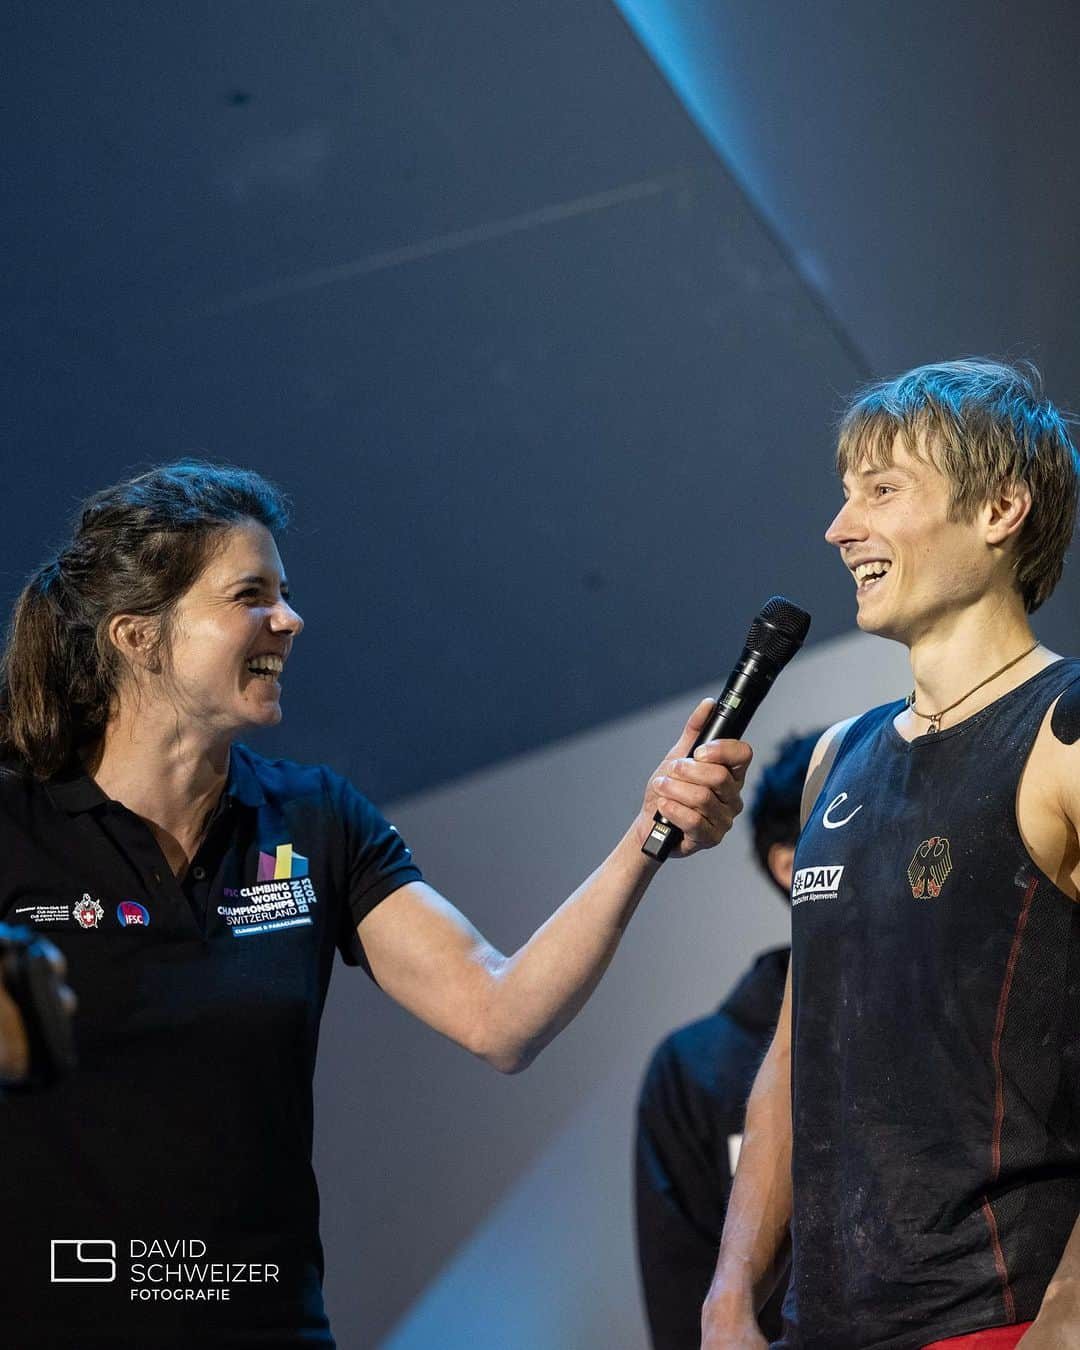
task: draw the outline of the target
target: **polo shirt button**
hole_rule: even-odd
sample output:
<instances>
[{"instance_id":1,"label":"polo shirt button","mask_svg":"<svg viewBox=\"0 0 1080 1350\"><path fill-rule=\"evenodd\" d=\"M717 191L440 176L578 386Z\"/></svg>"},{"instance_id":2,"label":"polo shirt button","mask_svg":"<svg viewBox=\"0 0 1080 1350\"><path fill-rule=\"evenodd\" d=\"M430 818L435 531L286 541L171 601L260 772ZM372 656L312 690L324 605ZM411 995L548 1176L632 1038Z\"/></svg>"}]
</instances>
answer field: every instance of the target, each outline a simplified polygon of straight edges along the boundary
<instances>
[{"instance_id":1,"label":"polo shirt button","mask_svg":"<svg viewBox=\"0 0 1080 1350\"><path fill-rule=\"evenodd\" d=\"M162 876L159 870L154 870L152 874L154 882L161 885L162 880Z\"/></svg>"},{"instance_id":2,"label":"polo shirt button","mask_svg":"<svg viewBox=\"0 0 1080 1350\"><path fill-rule=\"evenodd\" d=\"M195 879L199 880L203 880L206 875L205 869L201 866L197 866L192 869L192 873Z\"/></svg>"}]
</instances>

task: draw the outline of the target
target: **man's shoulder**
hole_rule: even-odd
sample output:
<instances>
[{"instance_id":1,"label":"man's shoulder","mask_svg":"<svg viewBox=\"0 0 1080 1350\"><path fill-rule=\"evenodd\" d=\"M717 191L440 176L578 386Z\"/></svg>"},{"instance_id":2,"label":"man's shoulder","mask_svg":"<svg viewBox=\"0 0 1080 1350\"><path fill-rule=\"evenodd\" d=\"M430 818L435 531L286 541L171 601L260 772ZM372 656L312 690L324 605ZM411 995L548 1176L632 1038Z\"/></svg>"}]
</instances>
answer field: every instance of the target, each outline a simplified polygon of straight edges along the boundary
<instances>
[{"instance_id":1,"label":"man's shoulder","mask_svg":"<svg viewBox=\"0 0 1080 1350\"><path fill-rule=\"evenodd\" d=\"M1055 671L1039 730L1025 767L1025 786L1035 790L1035 797L1022 791L1021 806L1025 799L1059 803L1074 826L1080 824L1080 659L1067 659L1047 668Z\"/></svg>"},{"instance_id":2,"label":"man's shoulder","mask_svg":"<svg viewBox=\"0 0 1080 1350\"><path fill-rule=\"evenodd\" d=\"M1073 678L1053 701L1051 716L1051 729L1054 739L1063 746L1071 747L1080 744L1080 658L1067 658L1061 663L1069 668L1061 672L1066 676L1072 671Z\"/></svg>"},{"instance_id":3,"label":"man's shoulder","mask_svg":"<svg viewBox=\"0 0 1080 1350\"><path fill-rule=\"evenodd\" d=\"M899 707L897 702L881 705L833 724L823 732L813 751L808 765L801 802L801 825L805 827L823 787L847 738L856 726L871 724L875 725L890 713L895 714Z\"/></svg>"}]
</instances>

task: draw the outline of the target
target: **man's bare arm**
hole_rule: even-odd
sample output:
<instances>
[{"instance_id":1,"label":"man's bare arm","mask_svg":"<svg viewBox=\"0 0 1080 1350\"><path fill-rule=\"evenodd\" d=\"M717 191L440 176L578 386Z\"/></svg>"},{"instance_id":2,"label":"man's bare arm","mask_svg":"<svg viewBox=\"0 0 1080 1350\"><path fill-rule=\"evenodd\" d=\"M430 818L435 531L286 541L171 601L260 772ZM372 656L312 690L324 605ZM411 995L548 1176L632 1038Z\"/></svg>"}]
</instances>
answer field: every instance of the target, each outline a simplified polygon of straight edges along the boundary
<instances>
[{"instance_id":1,"label":"man's bare arm","mask_svg":"<svg viewBox=\"0 0 1080 1350\"><path fill-rule=\"evenodd\" d=\"M1073 734L1080 709L1080 699L1069 690L1057 703L1054 710L1063 714L1060 726L1048 716L1028 765L1045 781L1049 796L1040 802L1037 793L1032 807L1018 801L1018 820L1035 859L1067 894L1080 895L1080 742ZM1032 1326L1019 1343L1018 1350L1080 1350L1080 1221L1078 1217ZM1048 799L1064 828L1064 844L1058 839L1055 854L1061 854L1057 868L1052 857L1043 856L1038 844L1047 842L1033 826L1040 804L1044 807Z\"/></svg>"},{"instance_id":2,"label":"man's bare arm","mask_svg":"<svg viewBox=\"0 0 1080 1350\"><path fill-rule=\"evenodd\" d=\"M735 1346L758 1347L766 1344L757 1329L756 1314L776 1283L786 1251L792 1203L791 1168L790 1030L791 978L789 971L778 1027L751 1092L739 1161L728 1207L716 1272L704 1305L702 1317L702 1350L734 1350Z\"/></svg>"},{"instance_id":3,"label":"man's bare arm","mask_svg":"<svg viewBox=\"0 0 1080 1350\"><path fill-rule=\"evenodd\" d=\"M776 1284L786 1255L792 1206L791 1171L792 1135L791 1096L791 975L790 969L778 1026L751 1092L739 1161L731 1193L716 1270L702 1313L702 1350L757 1350L767 1344L757 1328L756 1314ZM843 722L824 732L811 758L802 799L802 826L806 824L850 722Z\"/></svg>"},{"instance_id":4,"label":"man's bare arm","mask_svg":"<svg viewBox=\"0 0 1080 1350\"><path fill-rule=\"evenodd\" d=\"M1076 1350L1080 1345L1080 1219L1078 1219L1053 1277L1043 1297L1039 1312L1032 1326L1018 1344L1018 1350Z\"/></svg>"}]
</instances>

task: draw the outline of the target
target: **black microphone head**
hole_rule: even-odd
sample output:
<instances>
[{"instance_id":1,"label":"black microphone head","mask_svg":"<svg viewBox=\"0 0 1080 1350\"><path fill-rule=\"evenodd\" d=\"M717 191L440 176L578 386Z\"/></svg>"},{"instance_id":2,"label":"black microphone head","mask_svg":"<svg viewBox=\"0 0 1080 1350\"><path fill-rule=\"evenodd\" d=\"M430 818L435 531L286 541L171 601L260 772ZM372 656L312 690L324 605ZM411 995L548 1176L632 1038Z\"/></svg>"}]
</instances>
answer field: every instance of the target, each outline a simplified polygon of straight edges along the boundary
<instances>
[{"instance_id":1,"label":"black microphone head","mask_svg":"<svg viewBox=\"0 0 1080 1350\"><path fill-rule=\"evenodd\" d=\"M780 669L792 658L802 645L811 624L811 615L784 597L774 595L764 605L751 625L746 644L748 648Z\"/></svg>"}]
</instances>

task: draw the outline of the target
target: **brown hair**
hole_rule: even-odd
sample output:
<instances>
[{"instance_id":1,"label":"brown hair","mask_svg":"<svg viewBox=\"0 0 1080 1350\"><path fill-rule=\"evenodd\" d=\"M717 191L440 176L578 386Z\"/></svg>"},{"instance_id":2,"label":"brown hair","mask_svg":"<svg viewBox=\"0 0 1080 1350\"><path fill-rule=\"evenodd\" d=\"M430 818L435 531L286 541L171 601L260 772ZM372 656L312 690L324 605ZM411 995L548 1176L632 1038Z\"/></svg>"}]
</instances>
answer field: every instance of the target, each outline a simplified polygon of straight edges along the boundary
<instances>
[{"instance_id":1,"label":"brown hair","mask_svg":"<svg viewBox=\"0 0 1080 1350\"><path fill-rule=\"evenodd\" d=\"M896 436L914 458L931 461L951 483L950 519L967 521L1004 483L1021 482L1029 488L1032 508L1018 538L1013 557L1015 579L1028 613L1037 609L1052 592L1060 578L1075 522L1080 464L1063 415L1043 396L1041 375L1034 366L973 358L919 367L895 379L871 385L855 395L840 423L836 462L841 475L862 464L888 465Z\"/></svg>"},{"instance_id":2,"label":"brown hair","mask_svg":"<svg viewBox=\"0 0 1080 1350\"><path fill-rule=\"evenodd\" d=\"M168 658L171 615L179 598L192 585L231 528L251 519L274 531L284 528L288 520L287 501L277 487L253 471L187 459L158 467L95 494L82 505L70 543L31 577L14 606L0 669L0 753L17 756L39 779L52 775L69 762L77 750L99 740L112 713L126 667L108 635L108 622L119 613L159 618L158 646Z\"/></svg>"}]
</instances>

